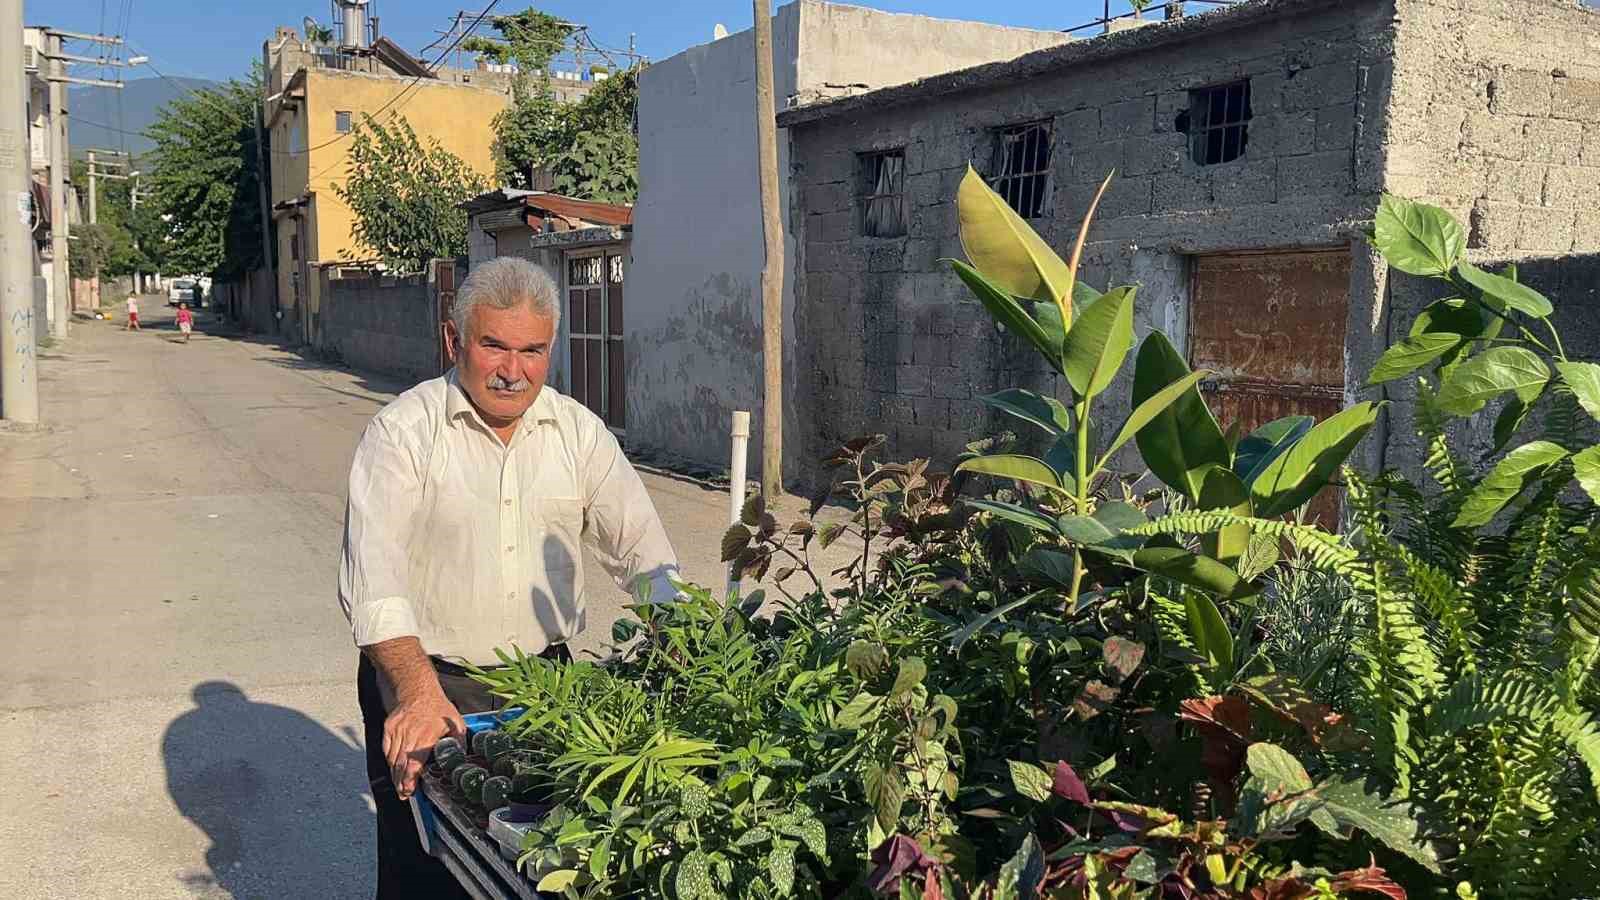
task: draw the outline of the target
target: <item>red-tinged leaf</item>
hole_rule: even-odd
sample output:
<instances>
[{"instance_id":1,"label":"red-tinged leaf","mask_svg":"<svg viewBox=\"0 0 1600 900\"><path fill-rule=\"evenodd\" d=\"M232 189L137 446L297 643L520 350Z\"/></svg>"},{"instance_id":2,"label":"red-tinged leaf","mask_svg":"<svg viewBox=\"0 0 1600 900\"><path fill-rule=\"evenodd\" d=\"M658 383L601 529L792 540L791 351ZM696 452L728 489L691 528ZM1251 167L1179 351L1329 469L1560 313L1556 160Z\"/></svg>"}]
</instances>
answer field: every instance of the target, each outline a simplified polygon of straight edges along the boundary
<instances>
[{"instance_id":1,"label":"red-tinged leaf","mask_svg":"<svg viewBox=\"0 0 1600 900\"><path fill-rule=\"evenodd\" d=\"M902 834L895 834L872 852L871 859L875 867L867 879L866 886L871 893L889 895L898 892L901 878L907 874L919 874L939 869L941 864L926 852L917 840Z\"/></svg>"},{"instance_id":2,"label":"red-tinged leaf","mask_svg":"<svg viewBox=\"0 0 1600 900\"><path fill-rule=\"evenodd\" d=\"M1066 761L1058 761L1053 778L1052 791L1055 795L1082 805L1088 805L1091 801L1086 785Z\"/></svg>"},{"instance_id":3,"label":"red-tinged leaf","mask_svg":"<svg viewBox=\"0 0 1600 900\"><path fill-rule=\"evenodd\" d=\"M924 872L923 900L944 900L940 874L937 870L930 868Z\"/></svg>"},{"instance_id":4,"label":"red-tinged leaf","mask_svg":"<svg viewBox=\"0 0 1600 900\"><path fill-rule=\"evenodd\" d=\"M1213 789L1221 797L1231 796L1234 780L1243 768L1252 732L1249 706L1243 699L1235 696L1214 696L1209 698L1185 700L1180 705L1180 718L1192 725L1202 741L1202 765L1206 768Z\"/></svg>"},{"instance_id":5,"label":"red-tinged leaf","mask_svg":"<svg viewBox=\"0 0 1600 900\"><path fill-rule=\"evenodd\" d=\"M1387 876L1385 870L1375 864L1375 859L1367 868L1338 873L1331 881L1330 886L1335 892L1352 891L1375 894L1397 900L1407 900L1406 890Z\"/></svg>"},{"instance_id":6,"label":"red-tinged leaf","mask_svg":"<svg viewBox=\"0 0 1600 900\"><path fill-rule=\"evenodd\" d=\"M1109 709L1120 693L1119 689L1097 680L1090 680L1072 704L1074 711L1081 720L1087 720Z\"/></svg>"},{"instance_id":7,"label":"red-tinged leaf","mask_svg":"<svg viewBox=\"0 0 1600 900\"><path fill-rule=\"evenodd\" d=\"M1145 645L1120 637L1111 637L1106 640L1102 647L1104 661L1118 683L1124 681L1138 668L1145 654Z\"/></svg>"}]
</instances>

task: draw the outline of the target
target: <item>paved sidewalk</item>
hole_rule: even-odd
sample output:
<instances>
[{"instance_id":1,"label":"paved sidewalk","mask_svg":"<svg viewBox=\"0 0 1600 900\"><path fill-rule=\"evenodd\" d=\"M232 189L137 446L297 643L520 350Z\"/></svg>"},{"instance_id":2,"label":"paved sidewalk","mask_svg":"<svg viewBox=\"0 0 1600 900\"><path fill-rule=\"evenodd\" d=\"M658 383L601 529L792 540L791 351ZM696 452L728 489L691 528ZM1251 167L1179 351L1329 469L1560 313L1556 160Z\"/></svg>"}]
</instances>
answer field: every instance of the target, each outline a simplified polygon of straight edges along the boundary
<instances>
[{"instance_id":1,"label":"paved sidewalk","mask_svg":"<svg viewBox=\"0 0 1600 900\"><path fill-rule=\"evenodd\" d=\"M147 300L147 331L129 334L109 322L77 322L67 343L41 355L41 407L49 426L35 433L0 432L0 595L9 624L0 642L0 729L9 739L0 761L0 846L5 848L0 894L8 898L163 897L343 898L371 895L371 825L353 680L356 657L334 595L347 471L352 451L367 420L404 385L315 363L265 342L209 334L209 310L191 344L177 344L170 312ZM718 541L727 517L727 495L675 477L643 475L690 579L721 586ZM578 649L601 649L624 599L596 566L589 566L590 629Z\"/></svg>"}]
</instances>

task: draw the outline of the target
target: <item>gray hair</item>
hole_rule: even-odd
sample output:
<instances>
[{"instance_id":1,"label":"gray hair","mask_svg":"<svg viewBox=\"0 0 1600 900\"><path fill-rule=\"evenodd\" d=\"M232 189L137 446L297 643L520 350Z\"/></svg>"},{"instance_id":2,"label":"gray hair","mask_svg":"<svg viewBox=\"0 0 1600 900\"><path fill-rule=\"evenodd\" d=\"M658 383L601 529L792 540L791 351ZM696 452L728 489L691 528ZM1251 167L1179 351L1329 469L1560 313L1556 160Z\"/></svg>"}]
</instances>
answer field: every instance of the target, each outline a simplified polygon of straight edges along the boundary
<instances>
[{"instance_id":1,"label":"gray hair","mask_svg":"<svg viewBox=\"0 0 1600 900\"><path fill-rule=\"evenodd\" d=\"M502 256L473 267L459 289L453 305L452 318L460 342L465 342L471 312L481 305L503 310L515 308L523 304L530 306L537 315L550 317L559 330L561 307L557 286L546 272L527 260L517 257Z\"/></svg>"}]
</instances>

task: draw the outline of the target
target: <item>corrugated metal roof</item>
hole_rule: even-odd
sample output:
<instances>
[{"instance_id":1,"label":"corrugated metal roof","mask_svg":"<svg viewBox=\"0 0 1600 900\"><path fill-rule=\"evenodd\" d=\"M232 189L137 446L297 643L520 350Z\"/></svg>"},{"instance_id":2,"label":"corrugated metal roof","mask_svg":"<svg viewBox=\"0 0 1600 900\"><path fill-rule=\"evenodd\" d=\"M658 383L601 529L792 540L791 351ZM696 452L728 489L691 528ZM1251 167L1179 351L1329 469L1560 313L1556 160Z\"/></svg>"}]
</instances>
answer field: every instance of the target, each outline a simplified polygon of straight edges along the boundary
<instances>
[{"instance_id":1,"label":"corrugated metal roof","mask_svg":"<svg viewBox=\"0 0 1600 900\"><path fill-rule=\"evenodd\" d=\"M581 200L547 192L540 192L523 197L523 206L537 216L542 213L582 222L612 226L630 225L632 221L632 206L620 205Z\"/></svg>"}]
</instances>

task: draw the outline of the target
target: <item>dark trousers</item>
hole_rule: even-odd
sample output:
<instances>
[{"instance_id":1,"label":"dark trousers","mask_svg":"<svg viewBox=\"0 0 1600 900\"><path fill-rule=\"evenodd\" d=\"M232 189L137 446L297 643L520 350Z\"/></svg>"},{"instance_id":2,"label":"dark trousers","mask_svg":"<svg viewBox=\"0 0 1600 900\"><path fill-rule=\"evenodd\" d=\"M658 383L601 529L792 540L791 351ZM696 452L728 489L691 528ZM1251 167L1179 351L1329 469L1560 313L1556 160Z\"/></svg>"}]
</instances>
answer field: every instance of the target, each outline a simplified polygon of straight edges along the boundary
<instances>
[{"instance_id":1,"label":"dark trousers","mask_svg":"<svg viewBox=\"0 0 1600 900\"><path fill-rule=\"evenodd\" d=\"M423 850L409 803L399 798L383 750L383 731L388 711L383 700L377 671L365 654L361 654L358 669L358 699L364 723L367 771L376 807L378 872L376 900L453 900L470 897L442 863ZM445 694L462 714L496 710L503 704L457 666L435 660L435 668ZM570 661L571 657L565 645L554 645L541 654L546 658Z\"/></svg>"}]
</instances>

